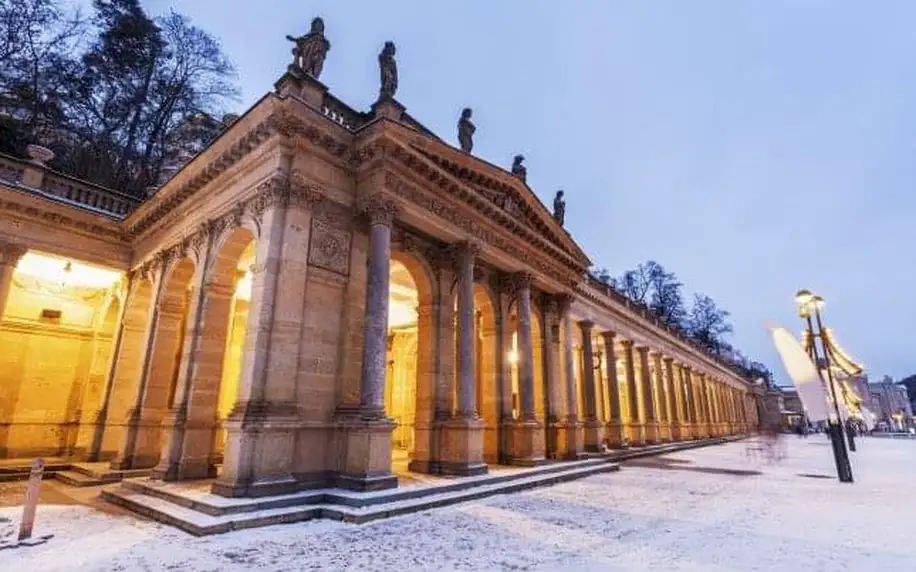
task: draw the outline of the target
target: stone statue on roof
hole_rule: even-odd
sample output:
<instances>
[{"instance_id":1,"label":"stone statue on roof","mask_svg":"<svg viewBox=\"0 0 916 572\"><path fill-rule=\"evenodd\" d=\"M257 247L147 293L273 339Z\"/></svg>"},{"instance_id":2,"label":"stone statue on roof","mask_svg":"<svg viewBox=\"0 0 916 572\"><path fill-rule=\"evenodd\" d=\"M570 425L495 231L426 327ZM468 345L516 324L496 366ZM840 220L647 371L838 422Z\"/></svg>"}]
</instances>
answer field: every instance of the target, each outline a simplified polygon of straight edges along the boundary
<instances>
[{"instance_id":1,"label":"stone statue on roof","mask_svg":"<svg viewBox=\"0 0 916 572\"><path fill-rule=\"evenodd\" d=\"M523 164L524 160L525 160L524 156L519 154L515 156L513 162L511 170L511 174L526 182L527 174L527 168Z\"/></svg>"},{"instance_id":2,"label":"stone statue on roof","mask_svg":"<svg viewBox=\"0 0 916 572\"><path fill-rule=\"evenodd\" d=\"M384 46L378 57L380 72L380 85L379 100L390 99L394 97L398 87L398 77L397 64L395 58L396 51L395 44L391 41L386 41Z\"/></svg>"},{"instance_id":3,"label":"stone statue on roof","mask_svg":"<svg viewBox=\"0 0 916 572\"><path fill-rule=\"evenodd\" d=\"M553 204L553 218L562 226L564 226L565 220L566 203L564 197L564 190L557 190Z\"/></svg>"},{"instance_id":4,"label":"stone statue on roof","mask_svg":"<svg viewBox=\"0 0 916 572\"><path fill-rule=\"evenodd\" d=\"M458 139L461 150L469 154L471 153L473 146L473 136L476 130L475 125L471 122L472 110L469 108L464 108L458 122Z\"/></svg>"},{"instance_id":5,"label":"stone statue on roof","mask_svg":"<svg viewBox=\"0 0 916 572\"><path fill-rule=\"evenodd\" d=\"M321 17L317 17L312 20L309 33L303 36L297 37L287 35L287 40L295 43L292 50L293 58L293 66L317 80L322 72L324 62L331 45L324 34L324 23Z\"/></svg>"}]
</instances>

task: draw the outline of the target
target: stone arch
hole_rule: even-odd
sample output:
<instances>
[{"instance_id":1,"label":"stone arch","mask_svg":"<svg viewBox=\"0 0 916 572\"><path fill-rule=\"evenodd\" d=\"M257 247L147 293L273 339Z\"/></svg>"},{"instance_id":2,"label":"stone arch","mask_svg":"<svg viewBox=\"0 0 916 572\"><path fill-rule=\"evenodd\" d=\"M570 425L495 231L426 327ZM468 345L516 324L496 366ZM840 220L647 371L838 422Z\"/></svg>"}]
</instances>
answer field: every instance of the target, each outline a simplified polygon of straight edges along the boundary
<instances>
[{"instance_id":1,"label":"stone arch","mask_svg":"<svg viewBox=\"0 0 916 572\"><path fill-rule=\"evenodd\" d=\"M188 312L189 290L196 268L191 258L184 257L170 262L162 269L148 341L148 355L144 355L144 363L140 382L135 399L133 415L117 458L113 466L120 469L150 468L156 465L161 451L161 426L164 415L171 406L176 384Z\"/></svg>"},{"instance_id":2,"label":"stone arch","mask_svg":"<svg viewBox=\"0 0 916 572\"><path fill-rule=\"evenodd\" d=\"M495 464L499 462L499 427L500 405L498 379L499 361L497 353L499 346L499 331L497 327L496 299L490 289L485 284L475 283L474 294L476 336L476 397L478 413L485 423L483 449L485 462Z\"/></svg>"},{"instance_id":3,"label":"stone arch","mask_svg":"<svg viewBox=\"0 0 916 572\"><path fill-rule=\"evenodd\" d=\"M219 417L220 394L228 392L233 399L238 388L238 375L233 379L225 379L224 366L233 320L245 305L241 284L247 283L256 244L256 234L248 226L237 226L228 229L212 242L207 266L195 268L188 306L183 346L169 421L171 425L164 441L160 462L153 474L167 480L202 478L215 476L215 467L221 460L224 438Z\"/></svg>"}]
</instances>

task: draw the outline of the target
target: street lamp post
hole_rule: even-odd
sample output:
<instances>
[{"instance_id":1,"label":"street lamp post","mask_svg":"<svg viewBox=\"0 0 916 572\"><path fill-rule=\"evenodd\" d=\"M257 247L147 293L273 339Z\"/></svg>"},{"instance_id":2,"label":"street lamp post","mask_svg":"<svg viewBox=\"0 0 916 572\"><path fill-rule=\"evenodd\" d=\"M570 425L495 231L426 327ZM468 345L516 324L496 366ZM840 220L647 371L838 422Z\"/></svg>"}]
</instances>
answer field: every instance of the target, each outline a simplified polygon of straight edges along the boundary
<instances>
[{"instance_id":1,"label":"street lamp post","mask_svg":"<svg viewBox=\"0 0 916 572\"><path fill-rule=\"evenodd\" d=\"M830 391L834 406L835 420L830 420L830 435L838 477L841 482L853 482L853 476L846 446L843 437L844 430L838 402L837 394L830 368L828 351L824 343L822 322L819 309L823 302L822 298L811 294L809 290L799 290L796 295L796 301L799 307L799 316L806 320L808 333L811 337L811 348L813 360L822 383L826 382L822 375L817 343L817 339L821 339L821 344L824 350L824 363L828 375ZM812 321L812 313L816 314L817 330L816 332Z\"/></svg>"}]
</instances>

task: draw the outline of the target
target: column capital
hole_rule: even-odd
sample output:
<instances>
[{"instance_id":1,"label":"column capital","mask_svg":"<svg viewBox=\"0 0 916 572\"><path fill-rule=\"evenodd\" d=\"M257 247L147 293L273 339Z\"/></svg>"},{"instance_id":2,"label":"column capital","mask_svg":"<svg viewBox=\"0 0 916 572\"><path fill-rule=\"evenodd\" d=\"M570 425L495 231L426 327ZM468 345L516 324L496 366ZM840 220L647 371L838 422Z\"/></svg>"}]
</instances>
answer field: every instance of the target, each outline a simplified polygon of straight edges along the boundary
<instances>
[{"instance_id":1,"label":"column capital","mask_svg":"<svg viewBox=\"0 0 916 572\"><path fill-rule=\"evenodd\" d=\"M395 202L382 195L376 194L363 201L360 206L360 210L367 215L371 226L385 226L390 227L393 223L394 218L398 215L400 208Z\"/></svg>"},{"instance_id":2,"label":"column capital","mask_svg":"<svg viewBox=\"0 0 916 572\"><path fill-rule=\"evenodd\" d=\"M613 343L615 338L616 338L616 333L612 331L605 331L600 333L603 339L606 343Z\"/></svg>"},{"instance_id":3,"label":"column capital","mask_svg":"<svg viewBox=\"0 0 916 572\"><path fill-rule=\"evenodd\" d=\"M594 326L594 322L589 320L578 321L578 324L583 333L590 333Z\"/></svg>"},{"instance_id":4,"label":"column capital","mask_svg":"<svg viewBox=\"0 0 916 572\"><path fill-rule=\"evenodd\" d=\"M674 358L666 356L663 356L663 361L667 364L673 364L674 360Z\"/></svg>"},{"instance_id":5,"label":"column capital","mask_svg":"<svg viewBox=\"0 0 916 572\"><path fill-rule=\"evenodd\" d=\"M0 242L0 265L10 265L15 266L28 250L28 248L22 245L15 243L6 243Z\"/></svg>"},{"instance_id":6,"label":"column capital","mask_svg":"<svg viewBox=\"0 0 916 572\"><path fill-rule=\"evenodd\" d=\"M634 345L634 344L633 340L627 339L626 338L621 340L621 344L624 348L625 349L632 349Z\"/></svg>"},{"instance_id":7,"label":"column capital","mask_svg":"<svg viewBox=\"0 0 916 572\"><path fill-rule=\"evenodd\" d=\"M565 316L570 310L574 297L571 293L561 293L552 296L552 300L554 300L557 306L558 315L561 317Z\"/></svg>"},{"instance_id":8,"label":"column capital","mask_svg":"<svg viewBox=\"0 0 916 572\"><path fill-rule=\"evenodd\" d=\"M517 290L530 289L533 278L533 274L529 272L521 271L522 272L517 272L511 275L511 279L514 285Z\"/></svg>"},{"instance_id":9,"label":"column capital","mask_svg":"<svg viewBox=\"0 0 916 572\"><path fill-rule=\"evenodd\" d=\"M468 258L474 259L480 254L480 247L479 243L467 240L469 241L462 241L451 244L447 247L447 251L455 262L459 262Z\"/></svg>"}]
</instances>

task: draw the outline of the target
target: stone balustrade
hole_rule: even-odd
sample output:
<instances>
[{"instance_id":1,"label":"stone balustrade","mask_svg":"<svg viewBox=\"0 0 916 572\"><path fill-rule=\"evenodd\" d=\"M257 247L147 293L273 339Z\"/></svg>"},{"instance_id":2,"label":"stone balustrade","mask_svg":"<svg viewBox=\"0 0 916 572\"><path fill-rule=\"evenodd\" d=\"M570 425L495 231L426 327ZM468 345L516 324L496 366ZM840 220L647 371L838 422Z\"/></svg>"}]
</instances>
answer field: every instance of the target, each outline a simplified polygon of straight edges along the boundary
<instances>
[{"instance_id":1,"label":"stone balustrade","mask_svg":"<svg viewBox=\"0 0 916 572\"><path fill-rule=\"evenodd\" d=\"M52 170L39 163L0 154L0 182L11 184L22 190L34 192L43 196L95 211L119 219L125 217L142 202L139 198L89 183Z\"/></svg>"}]
</instances>

